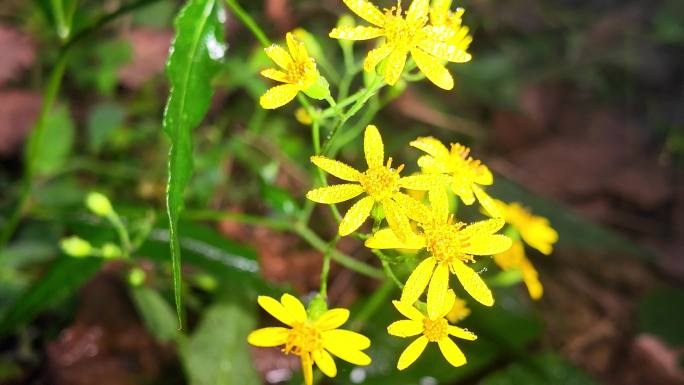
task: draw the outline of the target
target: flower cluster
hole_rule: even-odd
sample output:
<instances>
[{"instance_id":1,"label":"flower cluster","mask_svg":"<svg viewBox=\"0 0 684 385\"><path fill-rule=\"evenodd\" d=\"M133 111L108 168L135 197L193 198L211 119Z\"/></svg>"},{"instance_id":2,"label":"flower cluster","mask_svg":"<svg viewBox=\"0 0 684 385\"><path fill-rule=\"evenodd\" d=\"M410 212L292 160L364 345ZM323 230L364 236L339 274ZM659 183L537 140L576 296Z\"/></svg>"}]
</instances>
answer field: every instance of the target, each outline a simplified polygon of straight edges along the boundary
<instances>
[{"instance_id":1,"label":"flower cluster","mask_svg":"<svg viewBox=\"0 0 684 385\"><path fill-rule=\"evenodd\" d=\"M386 156L381 134L375 124L366 126L363 139L364 168L358 169L330 157L325 145L321 152L318 129L322 123L335 121L326 142L332 140L340 127L377 91L376 83L340 101L332 99L327 80L322 76L309 52L320 53L320 48L305 38L305 45L289 32L286 37L287 51L276 44L266 48L266 54L281 68L264 70L261 75L284 84L271 88L259 99L262 108L273 109L285 105L302 93L311 98L328 101L330 108L322 111L314 108L304 99L295 116L301 124L311 125L315 151L310 161L320 170L322 184L308 192L305 198L317 203L333 205L354 200L340 217L336 205L333 210L339 220L338 233L342 237L356 233L372 218L372 232L356 236L365 240L364 245L383 259L387 249L417 258L404 258L412 268L403 285L388 266L389 274L402 288L399 300L392 301L395 307L406 318L388 325L388 334L399 337L416 337L405 349L399 358L396 368L403 370L417 360L429 342L436 342L447 362L456 367L466 364L467 359L451 337L469 341L477 340L475 334L454 325L471 314L465 300L456 297L455 291L461 289L483 306L494 306L494 296L475 264L489 255L501 269L518 271L534 300L541 296L542 288L537 272L525 255L522 241L548 255L558 237L545 218L535 216L517 203L506 204L491 197L485 190L494 183L494 176L487 166L471 156L469 148L459 143L445 144L433 137L420 137L410 142L410 147L421 151L417 164L419 172L403 176L404 164L394 165L393 158ZM345 6L370 25L339 25L329 33L330 38L355 41L381 38L379 44L367 53L363 65L365 71L382 73L383 85L396 85L405 73L415 68L438 87L448 90L454 88L454 80L445 63L466 63L472 59L468 49L472 40L469 29L462 24L463 9L451 10L452 0L413 0L405 11L400 0L393 8L381 10L367 0L343 0ZM356 365L368 365L372 359L362 351L370 347L369 339L357 333L339 329L349 318L347 309L327 309L326 287L327 269L321 276L321 291L310 304L308 312L298 299L286 293L279 301L269 297L259 297L258 302L264 309L288 327L268 327L256 330L247 338L251 344L264 347L282 346L283 353L299 355L306 385L313 384L313 363L327 376L334 377L338 371L331 354ZM455 215L459 202L467 206L478 202L482 212L491 218L471 223L460 222ZM322 171L336 177L340 182L329 186ZM331 64L321 59L321 67L325 70ZM345 67L349 58L349 50L345 52ZM339 94L347 95L347 88Z\"/></svg>"}]
</instances>

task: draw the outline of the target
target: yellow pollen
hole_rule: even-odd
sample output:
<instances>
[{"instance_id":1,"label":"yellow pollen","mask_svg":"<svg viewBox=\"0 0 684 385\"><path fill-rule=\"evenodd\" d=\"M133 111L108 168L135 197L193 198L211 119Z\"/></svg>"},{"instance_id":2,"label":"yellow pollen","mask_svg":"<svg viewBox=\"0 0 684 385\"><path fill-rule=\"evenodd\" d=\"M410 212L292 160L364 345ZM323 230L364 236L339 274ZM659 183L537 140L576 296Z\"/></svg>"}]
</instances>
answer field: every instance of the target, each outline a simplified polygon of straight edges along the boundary
<instances>
[{"instance_id":1,"label":"yellow pollen","mask_svg":"<svg viewBox=\"0 0 684 385\"><path fill-rule=\"evenodd\" d=\"M462 249L467 246L459 235L459 231L463 224L454 224L446 223L444 224L438 224L431 226L425 226L424 231L427 242L427 250L441 263L448 263L457 258L464 260L468 259L466 255L462 253Z\"/></svg>"},{"instance_id":2,"label":"yellow pollen","mask_svg":"<svg viewBox=\"0 0 684 385\"><path fill-rule=\"evenodd\" d=\"M410 25L403 16L403 12L399 1L397 6L390 9L385 10L385 24L384 26L386 39L388 44L401 47L407 49L411 47L415 35L420 29Z\"/></svg>"},{"instance_id":3,"label":"yellow pollen","mask_svg":"<svg viewBox=\"0 0 684 385\"><path fill-rule=\"evenodd\" d=\"M283 351L286 354L292 353L296 355L300 355L304 352L312 352L322 348L322 338L319 330L313 326L307 323L295 323L289 332Z\"/></svg>"},{"instance_id":4,"label":"yellow pollen","mask_svg":"<svg viewBox=\"0 0 684 385\"><path fill-rule=\"evenodd\" d=\"M293 61L288 67L288 76L290 83L299 85L303 87L307 87L311 85L311 71L315 65L309 60L306 61Z\"/></svg>"},{"instance_id":5,"label":"yellow pollen","mask_svg":"<svg viewBox=\"0 0 684 385\"><path fill-rule=\"evenodd\" d=\"M448 321L444 318L440 318L433 320L426 318L423 321L423 333L426 338L431 342L435 342L439 341L448 336Z\"/></svg>"},{"instance_id":6,"label":"yellow pollen","mask_svg":"<svg viewBox=\"0 0 684 385\"><path fill-rule=\"evenodd\" d=\"M366 172L362 174L359 182L368 195L379 201L391 197L395 192L399 190L399 171L404 166L400 166L398 170L394 170L389 167L391 164L391 160L390 160L387 167L383 166L369 168Z\"/></svg>"}]
</instances>

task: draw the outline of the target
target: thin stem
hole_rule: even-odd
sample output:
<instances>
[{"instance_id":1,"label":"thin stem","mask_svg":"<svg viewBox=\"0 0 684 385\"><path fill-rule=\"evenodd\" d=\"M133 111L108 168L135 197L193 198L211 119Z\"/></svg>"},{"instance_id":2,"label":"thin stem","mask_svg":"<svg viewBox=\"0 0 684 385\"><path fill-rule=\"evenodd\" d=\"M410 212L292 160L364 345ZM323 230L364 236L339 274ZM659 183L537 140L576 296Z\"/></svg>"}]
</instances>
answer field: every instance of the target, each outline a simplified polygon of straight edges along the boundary
<instances>
[{"instance_id":1,"label":"thin stem","mask_svg":"<svg viewBox=\"0 0 684 385\"><path fill-rule=\"evenodd\" d=\"M356 316L352 322L352 328L355 330L359 330L363 328L363 326L383 304L394 289L394 284L387 279L371 296L356 314Z\"/></svg>"},{"instance_id":2,"label":"thin stem","mask_svg":"<svg viewBox=\"0 0 684 385\"><path fill-rule=\"evenodd\" d=\"M320 138L320 121L318 117L313 118L312 127L312 138L314 150L316 155L320 154L321 149Z\"/></svg>"},{"instance_id":3,"label":"thin stem","mask_svg":"<svg viewBox=\"0 0 684 385\"><path fill-rule=\"evenodd\" d=\"M69 25L67 27L64 13L63 0L52 0L50 1L57 29L57 33L61 41L67 40L70 30Z\"/></svg>"},{"instance_id":4,"label":"thin stem","mask_svg":"<svg viewBox=\"0 0 684 385\"><path fill-rule=\"evenodd\" d=\"M240 6L236 0L225 0L227 5L231 10L240 20L252 33L255 36L262 46L267 47L271 45L271 42L263 31L249 14Z\"/></svg>"},{"instance_id":5,"label":"thin stem","mask_svg":"<svg viewBox=\"0 0 684 385\"><path fill-rule=\"evenodd\" d=\"M132 248L130 238L127 229L119 216L116 212L114 212L106 217L116 230L123 248L123 255L125 259L129 259Z\"/></svg>"},{"instance_id":6,"label":"thin stem","mask_svg":"<svg viewBox=\"0 0 684 385\"><path fill-rule=\"evenodd\" d=\"M323 261L322 268L320 276L320 293L323 297L323 298L327 299L327 295L328 277L330 268L331 250L335 249L336 245L340 238L337 234L334 239L329 242L328 248L323 254Z\"/></svg>"}]
</instances>

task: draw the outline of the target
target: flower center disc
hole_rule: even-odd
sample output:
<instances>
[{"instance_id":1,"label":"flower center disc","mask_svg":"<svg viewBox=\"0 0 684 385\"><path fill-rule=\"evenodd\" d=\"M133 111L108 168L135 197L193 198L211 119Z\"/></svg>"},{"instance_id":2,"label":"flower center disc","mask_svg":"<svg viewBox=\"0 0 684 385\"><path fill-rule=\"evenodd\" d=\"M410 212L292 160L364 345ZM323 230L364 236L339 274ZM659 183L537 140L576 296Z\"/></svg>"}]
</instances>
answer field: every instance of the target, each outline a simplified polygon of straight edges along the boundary
<instances>
[{"instance_id":1,"label":"flower center disc","mask_svg":"<svg viewBox=\"0 0 684 385\"><path fill-rule=\"evenodd\" d=\"M287 354L292 353L300 356L303 352L311 352L322 348L322 340L320 331L311 325L304 323L293 324L283 350Z\"/></svg>"},{"instance_id":2,"label":"flower center disc","mask_svg":"<svg viewBox=\"0 0 684 385\"><path fill-rule=\"evenodd\" d=\"M397 172L383 166L369 168L362 176L359 181L366 193L378 201L391 197L393 193L399 190L399 176Z\"/></svg>"},{"instance_id":3,"label":"flower center disc","mask_svg":"<svg viewBox=\"0 0 684 385\"><path fill-rule=\"evenodd\" d=\"M310 72L313 66L310 61L295 61L288 66L288 73L290 82L294 84L307 88L312 85L314 78L310 76Z\"/></svg>"},{"instance_id":4,"label":"flower center disc","mask_svg":"<svg viewBox=\"0 0 684 385\"><path fill-rule=\"evenodd\" d=\"M423 321L423 333L428 340L432 342L438 341L448 336L448 324L447 319L441 318L433 320L426 318Z\"/></svg>"},{"instance_id":5,"label":"flower center disc","mask_svg":"<svg viewBox=\"0 0 684 385\"><path fill-rule=\"evenodd\" d=\"M450 224L443 224L425 229L425 233L427 240L427 249L440 263L447 263L461 255L462 244L459 236L458 235L458 227Z\"/></svg>"}]
</instances>

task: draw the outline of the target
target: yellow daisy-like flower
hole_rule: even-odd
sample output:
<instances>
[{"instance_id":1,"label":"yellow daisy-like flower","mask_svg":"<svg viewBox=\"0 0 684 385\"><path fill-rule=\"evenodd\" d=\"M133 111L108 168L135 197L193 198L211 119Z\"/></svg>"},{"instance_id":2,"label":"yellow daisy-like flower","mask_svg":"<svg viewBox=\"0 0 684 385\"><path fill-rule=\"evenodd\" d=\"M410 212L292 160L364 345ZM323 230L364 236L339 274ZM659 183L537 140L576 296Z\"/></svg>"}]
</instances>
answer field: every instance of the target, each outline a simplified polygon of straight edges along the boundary
<instances>
[{"instance_id":1,"label":"yellow daisy-like flower","mask_svg":"<svg viewBox=\"0 0 684 385\"><path fill-rule=\"evenodd\" d=\"M543 294L543 287L538 277L538 273L531 262L525 254L524 247L521 241L515 241L510 249L502 253L494 255L495 263L503 270L517 269L522 275L523 282L524 282L532 299L537 300L541 298Z\"/></svg>"},{"instance_id":2,"label":"yellow daisy-like flower","mask_svg":"<svg viewBox=\"0 0 684 385\"><path fill-rule=\"evenodd\" d=\"M456 47L460 51L466 52L473 40L468 27L462 25L462 17L465 12L464 8L459 8L454 12L450 11L452 0L433 0L430 9L430 20L432 35L437 37L439 41L446 42L448 45Z\"/></svg>"},{"instance_id":3,"label":"yellow daisy-like flower","mask_svg":"<svg viewBox=\"0 0 684 385\"><path fill-rule=\"evenodd\" d=\"M420 222L428 219L430 214L428 209L423 204L399 190L405 188L420 190L425 183L420 176L400 177L399 175L404 165L392 169L392 157L384 164L384 146L379 132L376 126L370 125L365 129L364 142L364 152L368 168L365 172L361 172L341 162L321 156L314 156L310 159L316 166L340 179L353 183L341 184L314 189L307 193L307 198L318 203L333 204L349 200L363 194L367 195L352 206L343 217L339 227L339 235L344 236L349 235L360 227L370 215L371 211L376 204L381 204L385 217L391 229L398 238L403 240L410 239L413 233L409 222L409 218Z\"/></svg>"},{"instance_id":4,"label":"yellow daisy-like flower","mask_svg":"<svg viewBox=\"0 0 684 385\"><path fill-rule=\"evenodd\" d=\"M447 312L446 318L452 323L456 323L466 318L470 315L471 311L467 306L466 301L460 298L455 297L454 304L448 314Z\"/></svg>"},{"instance_id":5,"label":"yellow daisy-like flower","mask_svg":"<svg viewBox=\"0 0 684 385\"><path fill-rule=\"evenodd\" d=\"M313 384L313 362L317 365L324 374L330 377L336 376L337 368L331 354L356 365L367 365L371 364L371 358L362 351L370 347L370 339L358 333L338 328L349 319L349 310L340 308L330 309L314 320L310 320L302 303L292 295L284 294L279 301L267 296L258 296L258 304L274 317L289 327L269 327L258 329L249 334L248 341L252 345L262 347L273 347L283 345L283 352L300 356L305 383L309 385Z\"/></svg>"},{"instance_id":6,"label":"yellow daisy-like flower","mask_svg":"<svg viewBox=\"0 0 684 385\"><path fill-rule=\"evenodd\" d=\"M547 255L551 254L553 248L553 244L558 241L558 232L552 228L547 218L534 215L527 209L517 202L508 204L495 199L495 203L502 213L503 218L520 233L523 240L530 246Z\"/></svg>"},{"instance_id":7,"label":"yellow daisy-like flower","mask_svg":"<svg viewBox=\"0 0 684 385\"><path fill-rule=\"evenodd\" d=\"M384 69L384 79L390 85L396 84L403 72L409 52L422 73L438 87L449 90L454 86L453 77L445 67L443 61L462 63L470 61L472 56L463 49L463 44L454 45L445 33L450 28L436 29L428 25L429 0L413 0L404 16L400 0L396 6L383 12L367 0L343 0L348 7L361 18L369 22L373 26L337 27L330 32L330 38L353 40L367 40L384 36L384 42L368 53L364 63L364 70L371 73L382 60L387 59Z\"/></svg>"},{"instance_id":8,"label":"yellow daisy-like flower","mask_svg":"<svg viewBox=\"0 0 684 385\"><path fill-rule=\"evenodd\" d=\"M440 308L429 310L427 316L410 304L399 301L393 301L394 305L400 313L409 319L394 322L388 328L388 333L393 336L404 337L420 336L411 343L402 353L397 364L398 370L403 370L412 364L422 353L429 342L437 342L442 354L451 365L458 367L467 363L466 357L450 337L451 336L471 341L476 340L476 335L458 327L449 324L445 317L452 307L454 302L454 293L450 290ZM428 310L430 306L428 301Z\"/></svg>"},{"instance_id":9,"label":"yellow daisy-like flower","mask_svg":"<svg viewBox=\"0 0 684 385\"><path fill-rule=\"evenodd\" d=\"M284 49L278 45L274 44L269 47L265 48L265 52L269 58L273 60L281 69L270 68L262 71L261 75L265 77L285 84L276 86L268 90L260 99L260 104L263 109L274 109L282 106L293 100L300 91L305 91L314 86L320 77L315 61L309 55L305 47L301 42L297 41L292 33L287 33L286 37L286 41L289 53Z\"/></svg>"},{"instance_id":10,"label":"yellow daisy-like flower","mask_svg":"<svg viewBox=\"0 0 684 385\"><path fill-rule=\"evenodd\" d=\"M476 198L484 209L493 217L501 217L502 213L494 201L480 186L493 185L493 176L490 170L480 160L476 160L469 156L470 149L460 144L451 144L451 150L434 137L421 137L409 143L410 145L427 153L418 159L418 164L425 173L436 174L443 174L448 176L447 181L452 191L467 205L473 204Z\"/></svg>"},{"instance_id":11,"label":"yellow daisy-like flower","mask_svg":"<svg viewBox=\"0 0 684 385\"><path fill-rule=\"evenodd\" d=\"M428 286L427 301L428 311L433 313L442 306L449 286L450 272L456 275L466 291L479 302L487 306L493 306L494 300L491 292L477 272L466 264L474 261L474 256L493 255L507 250L511 245L511 241L508 237L495 233L505 225L504 219L498 218L482 221L469 225L462 223L453 223L453 217L449 212L448 198L444 189L435 189L430 191L428 196L432 209L430 221L419 223L423 233L404 242L395 237L393 232L384 229L377 232L365 242L366 247L378 249L406 249L415 250L426 249L431 255L421 262L410 275L402 292L401 301L411 304L417 300Z\"/></svg>"}]
</instances>

